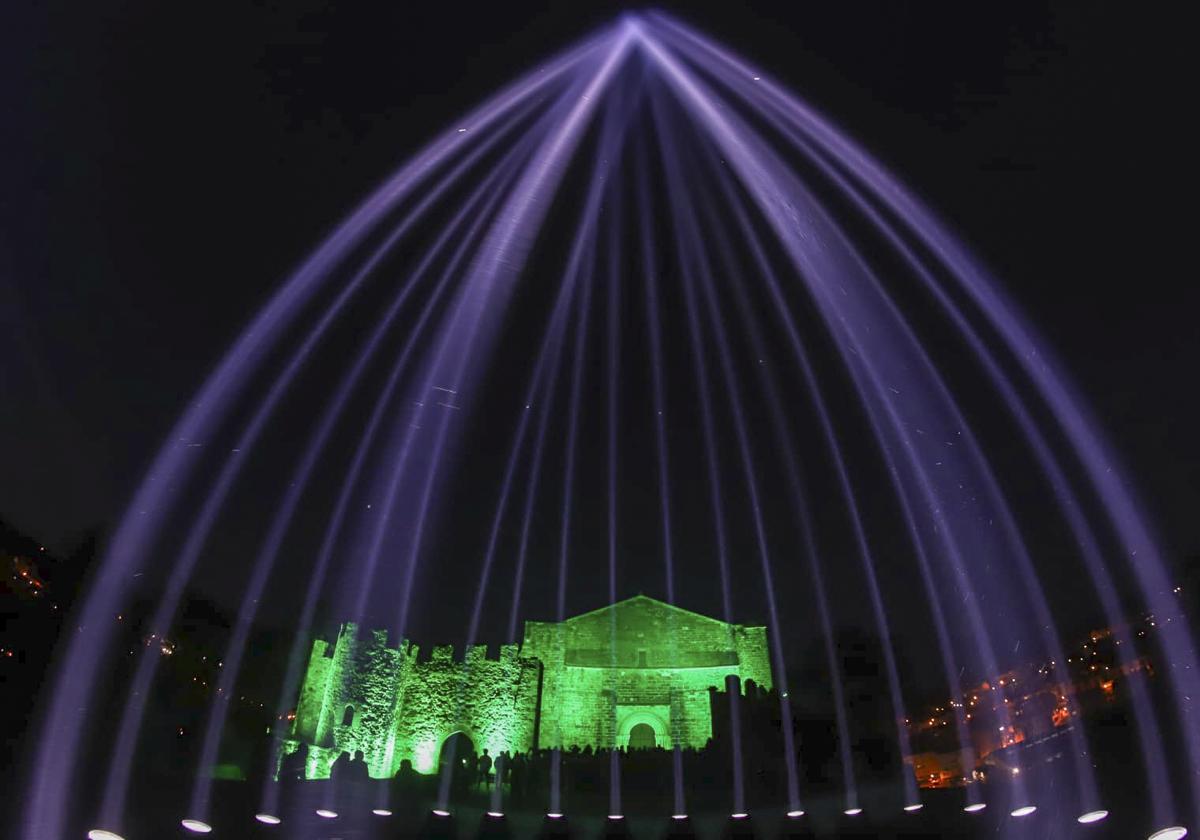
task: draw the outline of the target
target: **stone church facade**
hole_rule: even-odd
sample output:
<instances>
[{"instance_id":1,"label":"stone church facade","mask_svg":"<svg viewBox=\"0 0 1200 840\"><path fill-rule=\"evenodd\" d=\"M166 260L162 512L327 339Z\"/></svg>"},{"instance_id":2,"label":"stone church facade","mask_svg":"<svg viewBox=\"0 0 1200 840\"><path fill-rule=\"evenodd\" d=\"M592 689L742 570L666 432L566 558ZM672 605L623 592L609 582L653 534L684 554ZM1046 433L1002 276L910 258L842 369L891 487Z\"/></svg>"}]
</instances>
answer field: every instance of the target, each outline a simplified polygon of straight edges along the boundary
<instances>
[{"instance_id":1,"label":"stone church facade","mask_svg":"<svg viewBox=\"0 0 1200 840\"><path fill-rule=\"evenodd\" d=\"M526 622L522 644L503 645L493 658L485 646L468 646L460 659L451 646L434 647L426 659L411 642L390 648L385 630L364 633L354 624L343 625L335 641L315 640L284 755L307 743L309 778L327 776L330 763L341 753L363 750L372 776L391 777L407 759L418 773L435 773L442 745L453 735L463 733L478 750L522 752L537 748L661 746L703 747L712 735L711 691L723 691L730 676L768 690L772 685L766 628L729 624L641 595L559 622Z\"/></svg>"}]
</instances>

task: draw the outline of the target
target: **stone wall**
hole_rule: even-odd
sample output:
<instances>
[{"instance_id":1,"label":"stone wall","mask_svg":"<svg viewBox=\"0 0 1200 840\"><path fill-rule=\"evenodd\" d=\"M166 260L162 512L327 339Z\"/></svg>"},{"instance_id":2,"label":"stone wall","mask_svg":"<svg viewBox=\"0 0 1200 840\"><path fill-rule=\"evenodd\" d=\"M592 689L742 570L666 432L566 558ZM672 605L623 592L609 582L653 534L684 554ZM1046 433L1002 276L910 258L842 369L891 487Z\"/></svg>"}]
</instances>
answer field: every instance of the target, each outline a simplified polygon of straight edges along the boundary
<instances>
[{"instance_id":1,"label":"stone wall","mask_svg":"<svg viewBox=\"0 0 1200 840\"><path fill-rule=\"evenodd\" d=\"M310 744L309 777L327 777L329 763L342 752L363 751L373 777L392 777L406 758L420 773L434 772L442 744L452 733L464 732L478 749L524 751L532 748L540 666L537 661L521 656L516 645L503 645L497 658L488 658L486 646L468 647L462 660L457 660L452 647L435 647L424 661L415 645L388 646L386 631L375 631L360 639L357 626L351 623L343 625L333 646L319 639L314 644L291 731L292 741Z\"/></svg>"},{"instance_id":2,"label":"stone wall","mask_svg":"<svg viewBox=\"0 0 1200 840\"><path fill-rule=\"evenodd\" d=\"M713 733L709 688L723 689L726 675L752 680L764 688L772 686L765 628L730 625L641 595L560 623L526 622L523 651L544 663L540 742L543 747L625 746L627 732L621 732L621 721L635 708L669 709L666 724L649 718L645 721L656 729L659 746L703 747Z\"/></svg>"},{"instance_id":3,"label":"stone wall","mask_svg":"<svg viewBox=\"0 0 1200 840\"><path fill-rule=\"evenodd\" d=\"M641 595L560 623L526 622L523 645L503 645L493 658L485 646L468 646L459 659L451 646L433 647L426 659L408 641L391 648L385 631L361 633L353 622L343 625L334 644L315 640L285 753L309 743L309 777L327 776L329 764L342 752L363 751L373 777L391 777L406 759L421 773L435 772L443 742L457 731L467 735L477 751L526 751L534 747L626 746L630 727L641 721L655 729L658 746L703 747L713 734L710 690L723 690L729 675L769 689L772 685L766 628L727 624Z\"/></svg>"},{"instance_id":4,"label":"stone wall","mask_svg":"<svg viewBox=\"0 0 1200 840\"><path fill-rule=\"evenodd\" d=\"M455 660L451 646L435 647L428 661L414 663L396 714L396 746L392 763L393 773L407 757L418 772L426 773L435 771L441 746L450 735L460 731L471 739L477 751L487 750L494 756L503 750L528 751L533 745L539 670L539 663L521 655L515 644L500 647L498 658L488 658L487 646L469 646L462 660Z\"/></svg>"},{"instance_id":5,"label":"stone wall","mask_svg":"<svg viewBox=\"0 0 1200 840\"><path fill-rule=\"evenodd\" d=\"M739 662L737 673L744 686L747 681L753 680L761 690L770 690L773 686L767 635L765 626L739 626L736 629L734 636Z\"/></svg>"}]
</instances>

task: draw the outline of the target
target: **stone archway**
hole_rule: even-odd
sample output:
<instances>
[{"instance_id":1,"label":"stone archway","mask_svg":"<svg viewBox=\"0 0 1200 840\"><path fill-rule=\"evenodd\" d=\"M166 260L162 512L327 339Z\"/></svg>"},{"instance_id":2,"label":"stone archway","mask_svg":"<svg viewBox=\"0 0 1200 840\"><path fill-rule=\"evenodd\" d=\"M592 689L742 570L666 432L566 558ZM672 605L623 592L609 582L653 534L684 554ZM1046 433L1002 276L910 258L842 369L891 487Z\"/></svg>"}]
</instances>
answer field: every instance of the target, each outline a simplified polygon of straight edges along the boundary
<instances>
[{"instance_id":1,"label":"stone archway","mask_svg":"<svg viewBox=\"0 0 1200 840\"><path fill-rule=\"evenodd\" d=\"M457 771L473 772L474 768L473 764L475 757L475 745L470 736L461 731L456 731L448 736L443 742L438 757L438 771L443 773L443 766L446 761L453 760Z\"/></svg>"},{"instance_id":2,"label":"stone archway","mask_svg":"<svg viewBox=\"0 0 1200 840\"><path fill-rule=\"evenodd\" d=\"M617 745L626 748L635 748L653 746L664 748L671 748L668 706L617 706ZM643 726L649 729L648 733L643 729L639 729L639 736L635 742L631 744L631 736L635 729Z\"/></svg>"},{"instance_id":3,"label":"stone archway","mask_svg":"<svg viewBox=\"0 0 1200 840\"><path fill-rule=\"evenodd\" d=\"M653 748L657 746L657 738L654 729L647 723L641 722L634 725L630 730L628 746L629 749L642 749Z\"/></svg>"}]
</instances>

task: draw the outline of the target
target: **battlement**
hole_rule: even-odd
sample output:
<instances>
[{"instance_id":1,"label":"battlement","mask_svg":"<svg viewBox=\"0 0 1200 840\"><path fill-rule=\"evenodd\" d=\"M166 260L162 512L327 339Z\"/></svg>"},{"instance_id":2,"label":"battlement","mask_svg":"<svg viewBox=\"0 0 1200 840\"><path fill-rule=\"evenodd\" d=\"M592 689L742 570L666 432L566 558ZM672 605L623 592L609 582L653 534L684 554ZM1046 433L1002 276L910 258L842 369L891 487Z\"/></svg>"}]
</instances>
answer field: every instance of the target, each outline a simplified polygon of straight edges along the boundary
<instances>
[{"instance_id":1,"label":"battlement","mask_svg":"<svg viewBox=\"0 0 1200 840\"><path fill-rule=\"evenodd\" d=\"M515 643L498 645L480 644L467 644L461 650L453 644L435 645L423 649L410 639L402 639L397 646L388 645L389 630L371 630L368 638L360 639L358 625L354 622L345 622L340 626L334 643L320 637L313 641L312 657L334 658L339 650L360 650L384 648L402 656L412 664L433 662L446 663L474 663L491 662L512 663L522 658L522 645Z\"/></svg>"},{"instance_id":2,"label":"battlement","mask_svg":"<svg viewBox=\"0 0 1200 840\"><path fill-rule=\"evenodd\" d=\"M455 645L439 645L431 648L427 659L418 658L418 662L424 661L467 664L472 665L486 662L513 663L522 658L520 652L520 646L516 644L508 644L496 646L485 644L471 644L462 648L462 653Z\"/></svg>"}]
</instances>

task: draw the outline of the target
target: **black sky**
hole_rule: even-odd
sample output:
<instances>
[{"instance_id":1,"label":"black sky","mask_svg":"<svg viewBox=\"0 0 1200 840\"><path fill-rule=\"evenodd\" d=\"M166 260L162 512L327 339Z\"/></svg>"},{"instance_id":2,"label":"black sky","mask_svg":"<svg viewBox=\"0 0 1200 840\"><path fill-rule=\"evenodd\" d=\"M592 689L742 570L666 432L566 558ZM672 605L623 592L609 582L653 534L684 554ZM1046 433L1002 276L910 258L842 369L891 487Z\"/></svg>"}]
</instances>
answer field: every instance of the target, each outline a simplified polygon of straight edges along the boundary
<instances>
[{"instance_id":1,"label":"black sky","mask_svg":"<svg viewBox=\"0 0 1200 840\"><path fill-rule=\"evenodd\" d=\"M0 516L63 550L90 526L111 527L171 423L238 331L285 275L373 185L467 108L544 56L613 17L620 7L597 4L341 4L297 2L200 5L101 3L7 6L0 29L0 128L4 148L0 222ZM950 220L1052 342L1122 453L1173 557L1200 552L1200 399L1195 382L1200 353L1199 304L1191 244L1194 133L1185 128L1190 97L1183 95L1187 53L1169 21L1139 17L1128 7L898 3L670 4L674 11L770 70L838 121Z\"/></svg>"}]
</instances>

